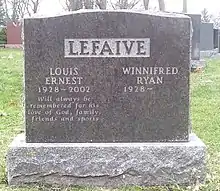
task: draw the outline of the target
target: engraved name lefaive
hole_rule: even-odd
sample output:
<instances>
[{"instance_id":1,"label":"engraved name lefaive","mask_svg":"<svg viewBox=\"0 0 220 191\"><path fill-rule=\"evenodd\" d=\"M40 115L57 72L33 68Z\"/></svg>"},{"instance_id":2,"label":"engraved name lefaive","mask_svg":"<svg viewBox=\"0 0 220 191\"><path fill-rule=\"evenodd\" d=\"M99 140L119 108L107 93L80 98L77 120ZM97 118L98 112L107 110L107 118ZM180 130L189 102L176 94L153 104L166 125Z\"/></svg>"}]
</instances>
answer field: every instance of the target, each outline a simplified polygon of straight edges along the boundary
<instances>
[{"instance_id":1,"label":"engraved name lefaive","mask_svg":"<svg viewBox=\"0 0 220 191\"><path fill-rule=\"evenodd\" d=\"M71 57L125 57L150 57L150 39L148 38L126 39L116 38L113 38L109 39L65 39L64 42L64 53L66 58Z\"/></svg>"}]
</instances>

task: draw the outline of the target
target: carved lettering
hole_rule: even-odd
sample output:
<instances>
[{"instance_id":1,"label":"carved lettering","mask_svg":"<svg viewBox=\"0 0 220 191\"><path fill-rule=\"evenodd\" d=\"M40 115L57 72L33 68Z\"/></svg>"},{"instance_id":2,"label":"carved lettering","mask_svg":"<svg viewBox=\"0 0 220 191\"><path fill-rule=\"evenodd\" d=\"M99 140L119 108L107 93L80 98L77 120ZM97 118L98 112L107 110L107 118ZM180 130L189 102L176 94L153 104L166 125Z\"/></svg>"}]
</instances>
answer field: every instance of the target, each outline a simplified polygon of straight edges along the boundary
<instances>
[{"instance_id":1,"label":"carved lettering","mask_svg":"<svg viewBox=\"0 0 220 191\"><path fill-rule=\"evenodd\" d=\"M65 55L64 55L66 58L71 57L150 57L150 39L148 38L128 39L110 38L112 39L66 39L64 40L65 44Z\"/></svg>"}]
</instances>

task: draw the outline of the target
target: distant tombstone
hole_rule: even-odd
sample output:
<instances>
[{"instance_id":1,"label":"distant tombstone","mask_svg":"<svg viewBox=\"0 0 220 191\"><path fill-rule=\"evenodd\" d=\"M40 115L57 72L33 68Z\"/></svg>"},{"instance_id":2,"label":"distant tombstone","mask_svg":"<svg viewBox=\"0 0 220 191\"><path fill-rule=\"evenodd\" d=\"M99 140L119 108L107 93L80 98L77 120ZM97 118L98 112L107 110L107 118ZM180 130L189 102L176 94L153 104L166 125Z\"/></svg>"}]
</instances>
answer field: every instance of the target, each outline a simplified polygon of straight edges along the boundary
<instances>
[{"instance_id":1,"label":"distant tombstone","mask_svg":"<svg viewBox=\"0 0 220 191\"><path fill-rule=\"evenodd\" d=\"M188 15L191 19L192 23L193 35L192 33L191 52L191 59L194 60L200 60L200 36L201 20L201 15L199 14L185 14Z\"/></svg>"},{"instance_id":2,"label":"distant tombstone","mask_svg":"<svg viewBox=\"0 0 220 191\"><path fill-rule=\"evenodd\" d=\"M219 30L217 29L213 29L213 39L214 49L218 48L219 44L218 46L219 36Z\"/></svg>"},{"instance_id":3,"label":"distant tombstone","mask_svg":"<svg viewBox=\"0 0 220 191\"><path fill-rule=\"evenodd\" d=\"M218 43L218 51L220 54L220 30L219 30Z\"/></svg>"},{"instance_id":4,"label":"distant tombstone","mask_svg":"<svg viewBox=\"0 0 220 191\"><path fill-rule=\"evenodd\" d=\"M213 23L201 23L200 41L200 47L202 51L211 50L215 49L214 48L213 41Z\"/></svg>"},{"instance_id":5,"label":"distant tombstone","mask_svg":"<svg viewBox=\"0 0 220 191\"><path fill-rule=\"evenodd\" d=\"M8 22L7 25L7 44L10 45L21 45L22 43L21 35L22 31L22 27L21 22Z\"/></svg>"},{"instance_id":6,"label":"distant tombstone","mask_svg":"<svg viewBox=\"0 0 220 191\"><path fill-rule=\"evenodd\" d=\"M10 146L7 158L8 179L9 185L18 185L28 183L37 183L67 185L82 185L112 187L137 185L193 184L194 180L203 181L205 176L205 145L194 135L189 135L189 95L190 45L190 17L181 14L120 11L93 11L80 11L55 17L45 18L30 18L24 20L25 70L25 100L26 142L23 134L16 137Z\"/></svg>"}]
</instances>

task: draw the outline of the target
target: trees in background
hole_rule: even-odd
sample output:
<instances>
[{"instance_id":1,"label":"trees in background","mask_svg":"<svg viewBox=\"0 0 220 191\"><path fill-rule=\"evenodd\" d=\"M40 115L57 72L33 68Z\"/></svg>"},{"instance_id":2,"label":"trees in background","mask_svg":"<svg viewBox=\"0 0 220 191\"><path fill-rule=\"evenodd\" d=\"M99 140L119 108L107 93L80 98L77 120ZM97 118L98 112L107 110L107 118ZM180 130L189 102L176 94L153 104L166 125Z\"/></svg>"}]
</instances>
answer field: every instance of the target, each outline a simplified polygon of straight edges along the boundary
<instances>
[{"instance_id":1,"label":"trees in background","mask_svg":"<svg viewBox=\"0 0 220 191\"><path fill-rule=\"evenodd\" d=\"M26 10L29 16L33 15L31 14L36 14L38 12L40 5L40 4L42 0L26 0Z\"/></svg>"},{"instance_id":2,"label":"trees in background","mask_svg":"<svg viewBox=\"0 0 220 191\"><path fill-rule=\"evenodd\" d=\"M25 14L26 10L26 4L25 0L4 0L4 3L6 15L6 19L15 22L21 18L23 18Z\"/></svg>"},{"instance_id":3,"label":"trees in background","mask_svg":"<svg viewBox=\"0 0 220 191\"><path fill-rule=\"evenodd\" d=\"M78 10L83 8L86 9L92 9L96 8L101 9L106 9L107 7L107 3L114 9L132 9L137 5L140 3L144 4L145 10L147 10L149 6L149 0L60 0L61 5L63 6L64 10L69 11L73 11ZM159 4L159 8L161 11L165 11L165 0L157 0Z\"/></svg>"},{"instance_id":4,"label":"trees in background","mask_svg":"<svg viewBox=\"0 0 220 191\"><path fill-rule=\"evenodd\" d=\"M201 21L204 22L209 22L213 23L215 29L220 29L220 13L217 15L213 15L209 14L208 10L205 8L201 11Z\"/></svg>"},{"instance_id":5,"label":"trees in background","mask_svg":"<svg viewBox=\"0 0 220 191\"><path fill-rule=\"evenodd\" d=\"M161 11L165 11L165 1L163 0L158 0L159 4L159 8Z\"/></svg>"},{"instance_id":6,"label":"trees in background","mask_svg":"<svg viewBox=\"0 0 220 191\"><path fill-rule=\"evenodd\" d=\"M94 5L95 2L92 0L83 0L85 1L81 3L83 3L83 7L86 9L93 9Z\"/></svg>"},{"instance_id":7,"label":"trees in background","mask_svg":"<svg viewBox=\"0 0 220 191\"><path fill-rule=\"evenodd\" d=\"M187 0L183 0L183 11L181 12L186 13L187 13Z\"/></svg>"},{"instance_id":8,"label":"trees in background","mask_svg":"<svg viewBox=\"0 0 220 191\"><path fill-rule=\"evenodd\" d=\"M143 2L145 10L148 10L149 8L149 0L143 0Z\"/></svg>"},{"instance_id":9,"label":"trees in background","mask_svg":"<svg viewBox=\"0 0 220 191\"><path fill-rule=\"evenodd\" d=\"M208 11L205 7L201 12L201 21L204 22L210 22L212 17L208 12Z\"/></svg>"},{"instance_id":10,"label":"trees in background","mask_svg":"<svg viewBox=\"0 0 220 191\"><path fill-rule=\"evenodd\" d=\"M96 4L99 9L106 9L107 7L107 0L96 0Z\"/></svg>"},{"instance_id":11,"label":"trees in background","mask_svg":"<svg viewBox=\"0 0 220 191\"><path fill-rule=\"evenodd\" d=\"M5 18L5 13L2 0L0 0L0 27L3 26L5 26L6 23ZM7 39L6 34L6 29L4 28L0 28L0 44L5 44L6 42L6 37Z\"/></svg>"},{"instance_id":12,"label":"trees in background","mask_svg":"<svg viewBox=\"0 0 220 191\"><path fill-rule=\"evenodd\" d=\"M113 9L132 9L141 1L139 0L129 0L131 1L127 0L119 0L115 1L114 2L112 1L110 2Z\"/></svg>"},{"instance_id":13,"label":"trees in background","mask_svg":"<svg viewBox=\"0 0 220 191\"><path fill-rule=\"evenodd\" d=\"M204 22L212 22L214 26L214 28L219 29L220 29L220 13L217 15L213 15L209 14L208 10L205 8L201 11L201 21Z\"/></svg>"},{"instance_id":14,"label":"trees in background","mask_svg":"<svg viewBox=\"0 0 220 191\"><path fill-rule=\"evenodd\" d=\"M213 28L220 29L220 12L217 16L212 19L214 26L215 27Z\"/></svg>"},{"instance_id":15,"label":"trees in background","mask_svg":"<svg viewBox=\"0 0 220 191\"><path fill-rule=\"evenodd\" d=\"M30 16L34 14L39 10L39 5L40 7L41 0L3 0L4 10L5 10L6 20L9 20L15 22L22 18L26 15Z\"/></svg>"},{"instance_id":16,"label":"trees in background","mask_svg":"<svg viewBox=\"0 0 220 191\"><path fill-rule=\"evenodd\" d=\"M94 9L92 8L106 9L107 4L107 0L60 0L61 5L63 6L64 10L69 11L75 11L83 8L86 9Z\"/></svg>"},{"instance_id":17,"label":"trees in background","mask_svg":"<svg viewBox=\"0 0 220 191\"><path fill-rule=\"evenodd\" d=\"M5 13L4 9L3 0L0 0L0 26L3 25L5 25Z\"/></svg>"},{"instance_id":18,"label":"trees in background","mask_svg":"<svg viewBox=\"0 0 220 191\"><path fill-rule=\"evenodd\" d=\"M73 11L78 10L83 8L83 4L82 4L81 0L60 0L62 7L63 5L64 10L69 11Z\"/></svg>"},{"instance_id":19,"label":"trees in background","mask_svg":"<svg viewBox=\"0 0 220 191\"><path fill-rule=\"evenodd\" d=\"M160 11L165 11L165 1L163 0L158 0L159 6ZM144 6L146 11L147 10L149 9L149 0L143 0Z\"/></svg>"}]
</instances>

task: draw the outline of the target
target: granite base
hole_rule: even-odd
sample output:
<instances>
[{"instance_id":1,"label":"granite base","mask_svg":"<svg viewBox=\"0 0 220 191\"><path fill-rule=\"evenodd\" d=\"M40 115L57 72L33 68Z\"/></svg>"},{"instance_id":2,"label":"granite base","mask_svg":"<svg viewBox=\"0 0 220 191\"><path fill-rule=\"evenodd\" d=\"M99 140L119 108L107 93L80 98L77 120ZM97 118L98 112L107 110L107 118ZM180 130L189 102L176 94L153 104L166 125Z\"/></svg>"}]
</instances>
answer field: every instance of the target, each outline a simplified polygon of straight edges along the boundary
<instances>
[{"instance_id":1,"label":"granite base","mask_svg":"<svg viewBox=\"0 0 220 191\"><path fill-rule=\"evenodd\" d=\"M74 185L93 186L112 187L116 187L132 185L138 185L142 186L153 185L182 184L192 184L204 181L205 175L205 156L206 148L203 142L195 135L190 135L190 142L176 143L76 143L26 143L24 134L17 136L11 144L7 156L7 168L9 185L14 185L19 186L32 183L49 184L53 184L65 186Z\"/></svg>"}]
</instances>

